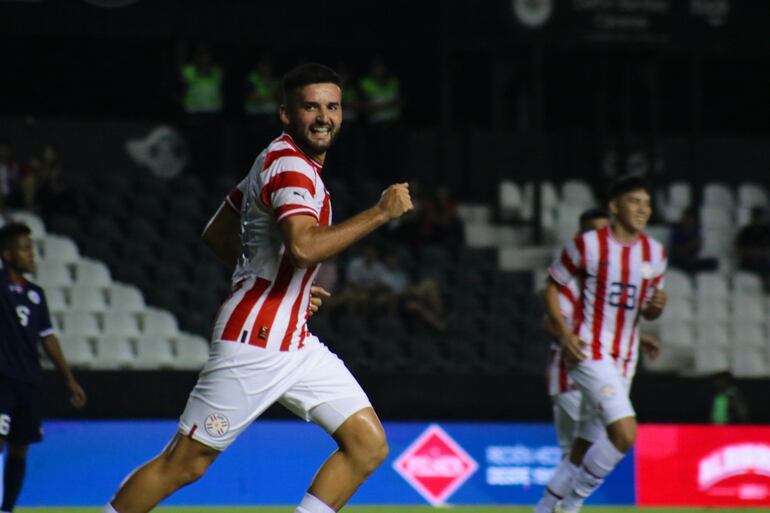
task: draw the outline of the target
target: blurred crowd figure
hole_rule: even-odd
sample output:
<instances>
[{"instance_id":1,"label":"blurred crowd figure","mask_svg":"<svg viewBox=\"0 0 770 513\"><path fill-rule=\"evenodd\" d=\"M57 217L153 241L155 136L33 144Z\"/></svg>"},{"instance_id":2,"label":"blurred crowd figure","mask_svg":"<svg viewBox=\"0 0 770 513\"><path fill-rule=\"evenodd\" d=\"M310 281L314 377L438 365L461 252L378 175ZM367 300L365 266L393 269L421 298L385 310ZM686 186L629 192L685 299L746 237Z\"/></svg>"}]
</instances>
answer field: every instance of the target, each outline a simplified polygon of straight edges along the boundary
<instances>
[{"instance_id":1,"label":"blurred crowd figure","mask_svg":"<svg viewBox=\"0 0 770 513\"><path fill-rule=\"evenodd\" d=\"M712 424L720 425L733 424L741 424L749 422L749 413L746 401L742 393L738 387L732 375L729 371L723 371L716 374L713 379L714 393L712 400L710 419Z\"/></svg>"},{"instance_id":2,"label":"blurred crowd figure","mask_svg":"<svg viewBox=\"0 0 770 513\"><path fill-rule=\"evenodd\" d=\"M757 273L762 279L766 291L770 291L770 226L766 209L762 207L752 207L749 223L738 231L735 241L735 247L738 259L738 265L741 270Z\"/></svg>"},{"instance_id":3,"label":"blurred crowd figure","mask_svg":"<svg viewBox=\"0 0 770 513\"><path fill-rule=\"evenodd\" d=\"M688 272L713 271L717 269L719 265L718 259L701 256L703 241L702 231L696 207L690 206L683 210L680 220L672 228L669 243L669 259L670 265Z\"/></svg>"}]
</instances>

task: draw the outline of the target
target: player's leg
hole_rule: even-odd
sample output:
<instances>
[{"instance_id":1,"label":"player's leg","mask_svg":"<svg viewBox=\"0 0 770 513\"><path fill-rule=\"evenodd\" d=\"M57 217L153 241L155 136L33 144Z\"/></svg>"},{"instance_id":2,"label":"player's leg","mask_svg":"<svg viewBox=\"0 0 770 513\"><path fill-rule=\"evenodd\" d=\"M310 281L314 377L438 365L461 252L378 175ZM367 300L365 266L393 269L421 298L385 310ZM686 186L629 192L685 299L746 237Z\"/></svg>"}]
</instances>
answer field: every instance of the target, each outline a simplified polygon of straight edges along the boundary
<instances>
[{"instance_id":1,"label":"player's leg","mask_svg":"<svg viewBox=\"0 0 770 513\"><path fill-rule=\"evenodd\" d=\"M17 444L8 442L7 447L6 458L4 466L2 504L0 507L0 511L5 512L9 512L13 511L23 485L26 469L26 462L29 445L24 444Z\"/></svg>"},{"instance_id":2,"label":"player's leg","mask_svg":"<svg viewBox=\"0 0 770 513\"><path fill-rule=\"evenodd\" d=\"M339 447L322 465L313 479L303 500L295 511L299 513L331 513L340 509L364 481L387 458L388 448L384 430L365 393L341 360L314 338L306 348L308 359L303 377L282 396L279 402L296 414L319 425L333 437Z\"/></svg>"},{"instance_id":3,"label":"player's leg","mask_svg":"<svg viewBox=\"0 0 770 513\"><path fill-rule=\"evenodd\" d=\"M109 507L105 511L123 513L144 513L149 511L165 498L184 486L193 482L201 477L220 452L197 441L177 433L173 439L161 454L143 465L131 474L121 487L111 502L112 511Z\"/></svg>"}]
</instances>

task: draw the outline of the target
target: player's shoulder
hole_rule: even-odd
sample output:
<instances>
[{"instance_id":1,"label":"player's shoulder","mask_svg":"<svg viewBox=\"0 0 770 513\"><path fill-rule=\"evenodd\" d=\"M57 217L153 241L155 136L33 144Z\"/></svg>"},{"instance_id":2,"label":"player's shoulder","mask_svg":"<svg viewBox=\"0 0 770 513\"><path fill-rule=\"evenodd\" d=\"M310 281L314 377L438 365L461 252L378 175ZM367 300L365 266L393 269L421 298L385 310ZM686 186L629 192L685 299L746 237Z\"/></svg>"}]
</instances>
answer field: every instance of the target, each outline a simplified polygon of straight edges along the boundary
<instances>
[{"instance_id":1,"label":"player's shoulder","mask_svg":"<svg viewBox=\"0 0 770 513\"><path fill-rule=\"evenodd\" d=\"M321 167L316 163L297 146L290 135L284 133L269 144L265 151L264 160L262 166L262 171L273 170L279 171L285 167L289 167L294 171L311 172L315 172Z\"/></svg>"},{"instance_id":2,"label":"player's shoulder","mask_svg":"<svg viewBox=\"0 0 770 513\"><path fill-rule=\"evenodd\" d=\"M28 280L26 280L24 287L25 294L27 298L32 304L37 305L42 304L45 300L45 293L43 288L37 284Z\"/></svg>"},{"instance_id":3,"label":"player's shoulder","mask_svg":"<svg viewBox=\"0 0 770 513\"><path fill-rule=\"evenodd\" d=\"M645 232L640 235L646 242L650 247L651 251L655 254L662 253L660 254L665 254L665 248L664 244L659 241Z\"/></svg>"}]
</instances>

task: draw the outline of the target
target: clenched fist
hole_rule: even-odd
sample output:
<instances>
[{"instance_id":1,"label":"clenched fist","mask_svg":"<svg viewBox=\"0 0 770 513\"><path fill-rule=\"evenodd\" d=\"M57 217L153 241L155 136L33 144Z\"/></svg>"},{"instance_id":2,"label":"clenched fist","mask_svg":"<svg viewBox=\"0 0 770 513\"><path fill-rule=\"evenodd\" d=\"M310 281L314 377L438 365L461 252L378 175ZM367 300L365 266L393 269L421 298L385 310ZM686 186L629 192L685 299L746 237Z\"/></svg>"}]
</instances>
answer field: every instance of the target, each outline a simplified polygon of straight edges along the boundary
<instances>
[{"instance_id":1,"label":"clenched fist","mask_svg":"<svg viewBox=\"0 0 770 513\"><path fill-rule=\"evenodd\" d=\"M384 212L389 220L397 218L401 216L413 208L412 202L409 192L409 187L408 183L394 184L387 188L382 194L377 206L380 210Z\"/></svg>"}]
</instances>

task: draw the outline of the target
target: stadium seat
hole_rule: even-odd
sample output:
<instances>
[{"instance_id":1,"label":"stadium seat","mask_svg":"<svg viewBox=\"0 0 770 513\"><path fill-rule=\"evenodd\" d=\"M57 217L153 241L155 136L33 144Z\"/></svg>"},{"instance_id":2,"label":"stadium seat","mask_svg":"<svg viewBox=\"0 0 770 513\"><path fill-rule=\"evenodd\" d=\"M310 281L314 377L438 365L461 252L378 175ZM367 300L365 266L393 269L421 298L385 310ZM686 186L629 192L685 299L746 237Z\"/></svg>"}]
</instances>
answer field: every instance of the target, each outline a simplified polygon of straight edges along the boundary
<instances>
[{"instance_id":1,"label":"stadium seat","mask_svg":"<svg viewBox=\"0 0 770 513\"><path fill-rule=\"evenodd\" d=\"M664 347L667 348L671 345L681 347L692 348L695 344L695 335L691 324L677 319L665 320L661 322L659 332L659 337Z\"/></svg>"},{"instance_id":2,"label":"stadium seat","mask_svg":"<svg viewBox=\"0 0 770 513\"><path fill-rule=\"evenodd\" d=\"M726 263L724 259L731 254L733 247L733 238L730 231L727 231L723 228L718 228L714 229L703 229L703 246L701 254L707 256L711 256L720 258L720 265Z\"/></svg>"},{"instance_id":3,"label":"stadium seat","mask_svg":"<svg viewBox=\"0 0 770 513\"><path fill-rule=\"evenodd\" d=\"M595 207L597 203L590 185L586 181L578 179L566 180L562 185L561 190L561 203L571 205L581 210L588 208Z\"/></svg>"},{"instance_id":4,"label":"stadium seat","mask_svg":"<svg viewBox=\"0 0 770 513\"><path fill-rule=\"evenodd\" d=\"M122 336L115 336L107 334L96 339L96 356L94 364L96 368L108 370L117 369L134 368L136 363L136 358L132 349L130 340Z\"/></svg>"},{"instance_id":5,"label":"stadium seat","mask_svg":"<svg viewBox=\"0 0 770 513\"><path fill-rule=\"evenodd\" d=\"M732 217L732 210L724 207L710 206L705 206L700 208L700 218L703 229L720 229L730 231L734 230L734 221Z\"/></svg>"},{"instance_id":6,"label":"stadium seat","mask_svg":"<svg viewBox=\"0 0 770 513\"><path fill-rule=\"evenodd\" d=\"M487 247L496 247L498 240L497 231L497 227L489 224L478 224L464 223L464 235L466 243L469 247L476 247L480 248Z\"/></svg>"},{"instance_id":7,"label":"stadium seat","mask_svg":"<svg viewBox=\"0 0 770 513\"><path fill-rule=\"evenodd\" d=\"M671 228L670 226L661 224L657 224L653 225L650 225L646 228L645 233L665 246L668 246L670 240ZM668 272L667 274L667 282L668 280Z\"/></svg>"},{"instance_id":8,"label":"stadium seat","mask_svg":"<svg viewBox=\"0 0 770 513\"><path fill-rule=\"evenodd\" d=\"M732 209L735 205L735 200L732 191L726 184L717 182L710 182L704 186L703 190L702 205L709 207L716 207L724 209Z\"/></svg>"},{"instance_id":9,"label":"stadium seat","mask_svg":"<svg viewBox=\"0 0 770 513\"><path fill-rule=\"evenodd\" d=\"M65 312L69 307L66 300L66 296L63 289L58 287L51 287L45 290L46 301L50 312Z\"/></svg>"},{"instance_id":10,"label":"stadium seat","mask_svg":"<svg viewBox=\"0 0 770 513\"><path fill-rule=\"evenodd\" d=\"M472 204L464 203L458 205L457 210L458 216L463 223L476 224L476 225L489 224L492 218L492 209L488 206L484 204Z\"/></svg>"},{"instance_id":11,"label":"stadium seat","mask_svg":"<svg viewBox=\"0 0 770 513\"><path fill-rule=\"evenodd\" d=\"M71 366L79 368L92 368L95 364L95 356L88 338L81 335L74 335L66 334L59 337L61 348L67 361Z\"/></svg>"},{"instance_id":12,"label":"stadium seat","mask_svg":"<svg viewBox=\"0 0 770 513\"><path fill-rule=\"evenodd\" d=\"M722 322L726 322L732 318L731 310L726 298L702 296L698 295L695 302L695 308L696 318L698 322L712 320Z\"/></svg>"},{"instance_id":13,"label":"stadium seat","mask_svg":"<svg viewBox=\"0 0 770 513\"><path fill-rule=\"evenodd\" d=\"M146 307L142 293L137 287L122 283L113 283L111 287L107 291L109 299L109 309L114 311L137 312L142 312Z\"/></svg>"},{"instance_id":14,"label":"stadium seat","mask_svg":"<svg viewBox=\"0 0 770 513\"><path fill-rule=\"evenodd\" d=\"M728 348L723 347L705 346L697 345L695 353L695 372L699 374L706 375L715 373L725 371L730 369L730 360Z\"/></svg>"},{"instance_id":15,"label":"stadium seat","mask_svg":"<svg viewBox=\"0 0 770 513\"><path fill-rule=\"evenodd\" d=\"M519 185L512 181L505 180L499 183L499 204L501 219L508 220L520 218L522 216L523 198Z\"/></svg>"},{"instance_id":16,"label":"stadium seat","mask_svg":"<svg viewBox=\"0 0 770 513\"><path fill-rule=\"evenodd\" d=\"M551 211L558 206L560 202L559 195L554 184L548 181L541 182L541 207L544 211ZM534 212L534 184L531 182L526 182L523 188L523 206L522 217L526 220L531 220Z\"/></svg>"},{"instance_id":17,"label":"stadium seat","mask_svg":"<svg viewBox=\"0 0 770 513\"><path fill-rule=\"evenodd\" d=\"M531 247L504 248L499 251L499 269L505 271L527 271L535 268L546 267L551 263L554 255L554 250L549 246L529 246Z\"/></svg>"},{"instance_id":18,"label":"stadium seat","mask_svg":"<svg viewBox=\"0 0 770 513\"><path fill-rule=\"evenodd\" d=\"M710 272L702 272L695 275L696 293L699 298L703 297L712 298L719 298L726 299L729 295L729 290L726 278L721 274Z\"/></svg>"},{"instance_id":19,"label":"stadium seat","mask_svg":"<svg viewBox=\"0 0 770 513\"><path fill-rule=\"evenodd\" d=\"M764 300L761 296L757 295L734 293L732 300L732 318L734 321L745 322L764 323L766 316Z\"/></svg>"},{"instance_id":20,"label":"stadium seat","mask_svg":"<svg viewBox=\"0 0 770 513\"><path fill-rule=\"evenodd\" d=\"M55 260L70 263L76 263L80 258L80 253L74 241L66 237L49 234L42 239L42 252L45 260Z\"/></svg>"},{"instance_id":21,"label":"stadium seat","mask_svg":"<svg viewBox=\"0 0 770 513\"><path fill-rule=\"evenodd\" d=\"M731 344L731 340L727 324L716 320L705 320L700 322L696 325L697 333L696 346L701 347L709 347L728 348Z\"/></svg>"},{"instance_id":22,"label":"stadium seat","mask_svg":"<svg viewBox=\"0 0 770 513\"><path fill-rule=\"evenodd\" d=\"M46 236L47 232L44 223L38 215L28 211L16 211L11 213L11 216L14 221L25 224L30 228L32 238L36 240L41 240Z\"/></svg>"},{"instance_id":23,"label":"stadium seat","mask_svg":"<svg viewBox=\"0 0 770 513\"><path fill-rule=\"evenodd\" d=\"M657 335L664 347L658 356L653 361L642 354L643 361L645 369L656 372L680 372L692 368L694 364L695 338L692 326L688 323L676 321L662 321Z\"/></svg>"},{"instance_id":24,"label":"stadium seat","mask_svg":"<svg viewBox=\"0 0 770 513\"><path fill-rule=\"evenodd\" d=\"M81 311L102 312L107 309L107 304L103 288L87 286L74 286L69 289L69 303L72 309Z\"/></svg>"},{"instance_id":25,"label":"stadium seat","mask_svg":"<svg viewBox=\"0 0 770 513\"><path fill-rule=\"evenodd\" d=\"M68 266L65 262L57 260L44 260L37 263L37 268L35 274L34 281L39 285L45 289L56 287L70 286L73 282L72 276Z\"/></svg>"},{"instance_id":26,"label":"stadium seat","mask_svg":"<svg viewBox=\"0 0 770 513\"><path fill-rule=\"evenodd\" d=\"M768 376L769 372L767 358L764 348L754 347L733 347L731 351L731 361L730 370L733 375L738 378L758 378Z\"/></svg>"},{"instance_id":27,"label":"stadium seat","mask_svg":"<svg viewBox=\"0 0 770 513\"><path fill-rule=\"evenodd\" d=\"M665 277L665 287L668 294L669 298L677 298L690 299L693 295L693 287L692 280L688 274L678 269L672 268L667 271Z\"/></svg>"},{"instance_id":28,"label":"stadium seat","mask_svg":"<svg viewBox=\"0 0 770 513\"><path fill-rule=\"evenodd\" d=\"M137 337L141 335L135 314L121 311L106 311L102 316L104 333L108 335L118 335L126 337Z\"/></svg>"},{"instance_id":29,"label":"stadium seat","mask_svg":"<svg viewBox=\"0 0 770 513\"><path fill-rule=\"evenodd\" d=\"M70 310L64 313L62 317L63 321L63 331L68 335L77 335L93 337L101 335L101 331L95 314L91 312L77 311Z\"/></svg>"},{"instance_id":30,"label":"stadium seat","mask_svg":"<svg viewBox=\"0 0 770 513\"><path fill-rule=\"evenodd\" d=\"M685 322L689 323L693 321L694 313L692 303L689 299L678 296L672 296L668 301L661 317L661 321L672 321Z\"/></svg>"},{"instance_id":31,"label":"stadium seat","mask_svg":"<svg viewBox=\"0 0 770 513\"><path fill-rule=\"evenodd\" d=\"M186 333L182 333L174 340L175 356L173 366L177 369L199 370L204 365L208 358L209 354L209 344L202 337Z\"/></svg>"},{"instance_id":32,"label":"stadium seat","mask_svg":"<svg viewBox=\"0 0 770 513\"><path fill-rule=\"evenodd\" d=\"M766 343L766 331L763 325L758 322L739 321L733 323L732 329L733 335L733 347L739 348L754 347L764 347Z\"/></svg>"},{"instance_id":33,"label":"stadium seat","mask_svg":"<svg viewBox=\"0 0 770 513\"><path fill-rule=\"evenodd\" d=\"M106 264L102 262L88 258L82 258L75 264L75 284L80 286L103 287L108 287L112 285L112 280L110 271Z\"/></svg>"},{"instance_id":34,"label":"stadium seat","mask_svg":"<svg viewBox=\"0 0 770 513\"><path fill-rule=\"evenodd\" d=\"M661 208L662 214L666 221L671 222L676 222L680 220L682 212L685 208L691 205L692 201L692 193L690 184L688 182L678 181L668 185L666 192L660 199Z\"/></svg>"},{"instance_id":35,"label":"stadium seat","mask_svg":"<svg viewBox=\"0 0 770 513\"><path fill-rule=\"evenodd\" d=\"M764 292L761 278L757 274L745 271L736 271L732 276L732 288L735 293L754 296L761 296Z\"/></svg>"},{"instance_id":36,"label":"stadium seat","mask_svg":"<svg viewBox=\"0 0 770 513\"><path fill-rule=\"evenodd\" d=\"M167 311L149 307L140 315L142 327L142 333L146 336L173 338L179 336L179 329L176 318L172 314Z\"/></svg>"},{"instance_id":37,"label":"stadium seat","mask_svg":"<svg viewBox=\"0 0 770 513\"><path fill-rule=\"evenodd\" d=\"M142 369L171 368L175 367L175 357L172 352L171 344L169 339L164 337L146 336L138 338L136 342L137 354L135 364L136 368Z\"/></svg>"},{"instance_id":38,"label":"stadium seat","mask_svg":"<svg viewBox=\"0 0 770 513\"><path fill-rule=\"evenodd\" d=\"M737 205L743 208L750 209L755 206L759 206L766 207L768 204L768 199L767 192L764 186L758 183L744 182L739 184L737 191Z\"/></svg>"}]
</instances>

